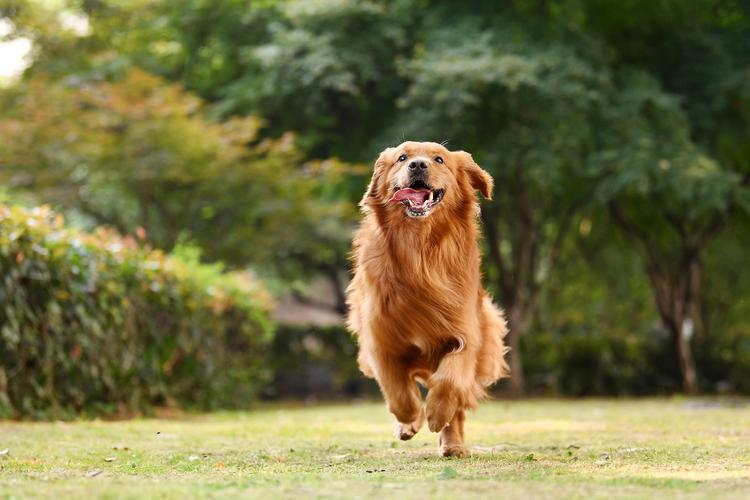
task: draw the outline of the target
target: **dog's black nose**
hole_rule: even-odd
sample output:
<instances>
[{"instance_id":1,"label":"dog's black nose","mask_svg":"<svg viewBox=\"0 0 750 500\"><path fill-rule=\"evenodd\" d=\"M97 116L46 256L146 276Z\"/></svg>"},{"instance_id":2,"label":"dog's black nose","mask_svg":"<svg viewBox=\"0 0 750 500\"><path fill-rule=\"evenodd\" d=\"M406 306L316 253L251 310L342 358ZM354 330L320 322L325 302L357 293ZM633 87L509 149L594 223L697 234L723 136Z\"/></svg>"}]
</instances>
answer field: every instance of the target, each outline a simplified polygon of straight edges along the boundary
<instances>
[{"instance_id":1,"label":"dog's black nose","mask_svg":"<svg viewBox=\"0 0 750 500\"><path fill-rule=\"evenodd\" d=\"M422 170L426 170L428 167L427 163L421 160L415 160L410 163L409 163L408 167L410 171Z\"/></svg>"}]
</instances>

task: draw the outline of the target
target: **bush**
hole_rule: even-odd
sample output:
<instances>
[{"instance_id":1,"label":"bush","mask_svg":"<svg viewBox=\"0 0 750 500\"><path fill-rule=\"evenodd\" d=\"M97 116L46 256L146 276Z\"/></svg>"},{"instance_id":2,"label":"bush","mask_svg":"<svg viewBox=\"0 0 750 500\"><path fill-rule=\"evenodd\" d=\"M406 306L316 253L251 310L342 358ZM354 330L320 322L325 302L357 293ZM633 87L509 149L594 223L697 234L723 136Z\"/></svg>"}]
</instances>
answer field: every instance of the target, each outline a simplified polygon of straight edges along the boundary
<instances>
[{"instance_id":1,"label":"bush","mask_svg":"<svg viewBox=\"0 0 750 500\"><path fill-rule=\"evenodd\" d=\"M125 413L146 411L154 405L176 404L204 408L245 405L256 397L270 375L265 361L273 332L267 314L270 301L262 286L245 273L225 273L220 266L200 264L197 252L182 250L170 256L144 247L131 238L100 230L91 235L63 227L62 217L43 207L30 210L0 204L0 410L4 415L38 418L63 417L77 413Z\"/></svg>"},{"instance_id":2,"label":"bush","mask_svg":"<svg viewBox=\"0 0 750 500\"><path fill-rule=\"evenodd\" d=\"M533 393L559 394L569 396L602 396L645 395L670 393L679 389L674 382L677 368L672 358L671 346L667 333L657 329L646 334L617 331L595 331L582 326L565 332L535 332L522 338L522 344L529 389Z\"/></svg>"}]
</instances>

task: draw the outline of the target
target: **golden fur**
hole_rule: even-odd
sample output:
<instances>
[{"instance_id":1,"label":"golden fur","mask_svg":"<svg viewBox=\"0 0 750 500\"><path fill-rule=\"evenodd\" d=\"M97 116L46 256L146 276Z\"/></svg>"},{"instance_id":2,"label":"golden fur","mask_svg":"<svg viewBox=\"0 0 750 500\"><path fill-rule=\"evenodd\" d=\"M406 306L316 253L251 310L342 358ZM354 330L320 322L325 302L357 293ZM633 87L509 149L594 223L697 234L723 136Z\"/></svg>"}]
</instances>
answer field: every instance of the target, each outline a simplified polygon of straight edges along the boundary
<instances>
[{"instance_id":1,"label":"golden fur","mask_svg":"<svg viewBox=\"0 0 750 500\"><path fill-rule=\"evenodd\" d=\"M384 150L376 161L371 182L361 203L364 218L354 238L354 277L347 291L349 308L348 325L359 340L359 367L365 375L378 381L389 410L396 418L396 436L404 440L412 438L426 418L430 431L440 432L440 453L445 456L465 456L469 454L463 443L463 426L466 410L475 408L479 399L485 396L487 387L508 374L503 339L507 332L504 317L481 286L477 217L479 208L476 189L490 199L493 185L492 178L474 162L470 154L462 151L451 152L437 143L405 142L397 147ZM426 162L430 188L444 190L443 198L425 218L408 217L402 203L389 202L396 188L407 185L409 171L402 155ZM428 389L424 410L416 381L423 383Z\"/></svg>"}]
</instances>

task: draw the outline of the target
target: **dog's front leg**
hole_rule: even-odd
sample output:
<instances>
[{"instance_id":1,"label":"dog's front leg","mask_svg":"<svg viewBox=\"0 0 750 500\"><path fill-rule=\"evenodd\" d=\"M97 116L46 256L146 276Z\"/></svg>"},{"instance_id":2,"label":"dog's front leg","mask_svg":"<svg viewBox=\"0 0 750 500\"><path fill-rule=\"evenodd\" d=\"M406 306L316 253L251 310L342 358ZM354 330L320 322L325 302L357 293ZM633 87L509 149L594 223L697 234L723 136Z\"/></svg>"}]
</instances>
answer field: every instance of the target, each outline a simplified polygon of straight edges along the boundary
<instances>
[{"instance_id":1,"label":"dog's front leg","mask_svg":"<svg viewBox=\"0 0 750 500\"><path fill-rule=\"evenodd\" d=\"M444 356L435 372L430 378L427 385L429 389L426 401L426 416L429 428L433 432L440 432L452 421L457 411L476 408L476 397L473 391L475 384L475 375L477 359L477 353L475 345L467 344L462 350L448 354Z\"/></svg>"},{"instance_id":2,"label":"dog's front leg","mask_svg":"<svg viewBox=\"0 0 750 500\"><path fill-rule=\"evenodd\" d=\"M394 415L397 421L394 428L394 434L398 439L405 440L411 439L420 429L424 421L424 415L419 390L407 364L398 358L391 356L379 356L375 365L376 377L390 412Z\"/></svg>"}]
</instances>

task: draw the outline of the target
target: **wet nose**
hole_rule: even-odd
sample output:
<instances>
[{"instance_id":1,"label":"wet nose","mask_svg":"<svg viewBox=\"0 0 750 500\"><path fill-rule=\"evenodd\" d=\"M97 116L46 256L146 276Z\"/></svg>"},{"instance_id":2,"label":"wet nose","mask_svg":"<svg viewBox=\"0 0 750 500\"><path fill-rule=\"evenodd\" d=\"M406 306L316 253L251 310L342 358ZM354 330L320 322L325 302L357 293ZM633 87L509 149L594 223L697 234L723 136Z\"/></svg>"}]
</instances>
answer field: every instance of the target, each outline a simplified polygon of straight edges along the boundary
<instances>
[{"instance_id":1,"label":"wet nose","mask_svg":"<svg viewBox=\"0 0 750 500\"><path fill-rule=\"evenodd\" d=\"M428 166L426 162L422 160L415 160L408 164L408 169L413 172L418 171L422 171L427 170Z\"/></svg>"}]
</instances>

